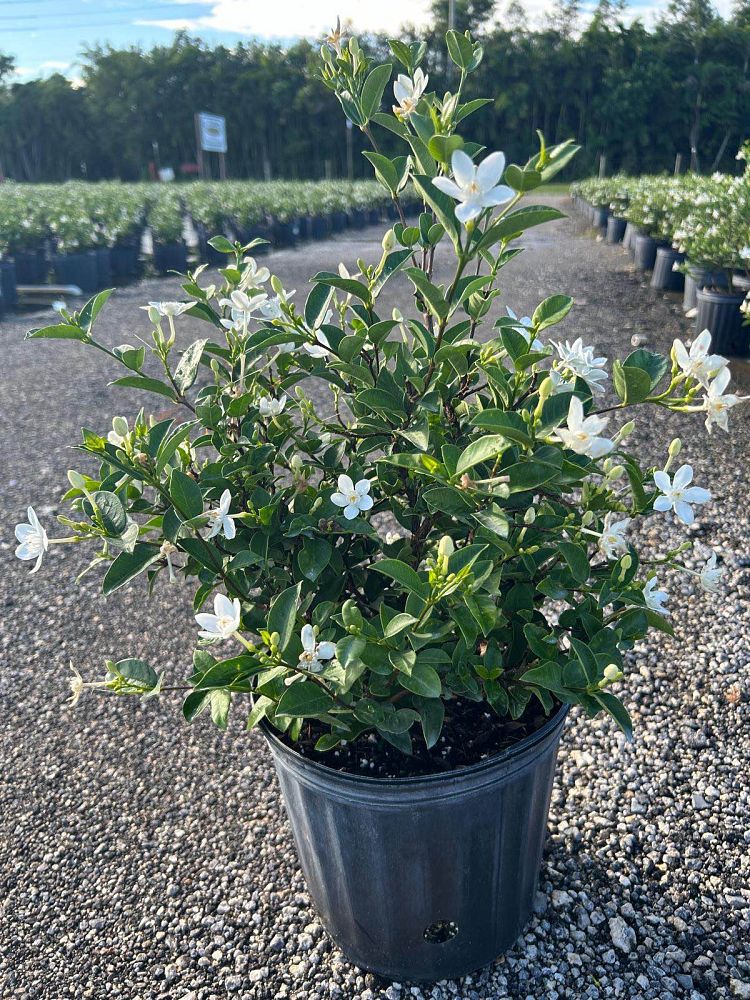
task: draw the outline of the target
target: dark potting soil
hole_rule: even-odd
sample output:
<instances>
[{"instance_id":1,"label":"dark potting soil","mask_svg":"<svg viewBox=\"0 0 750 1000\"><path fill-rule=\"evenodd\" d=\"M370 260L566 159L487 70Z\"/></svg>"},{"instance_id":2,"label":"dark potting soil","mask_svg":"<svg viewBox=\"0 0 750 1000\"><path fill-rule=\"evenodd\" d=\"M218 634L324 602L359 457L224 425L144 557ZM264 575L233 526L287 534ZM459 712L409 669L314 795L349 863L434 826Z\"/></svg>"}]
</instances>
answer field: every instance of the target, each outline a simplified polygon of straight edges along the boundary
<instances>
[{"instance_id":1,"label":"dark potting soil","mask_svg":"<svg viewBox=\"0 0 750 1000\"><path fill-rule=\"evenodd\" d=\"M368 733L351 742L342 744L330 751L322 752L315 750L315 744L319 737L331 731L325 725L313 720L304 724L299 739L294 743L284 734L275 733L285 744L310 760L341 772L379 778L400 778L446 773L478 763L515 745L538 730L548 719L538 703L530 702L522 716L517 720L499 717L483 702L472 702L458 698L446 703L445 719L440 738L434 747L427 750L417 724L413 728L413 754L406 755L376 734Z\"/></svg>"}]
</instances>

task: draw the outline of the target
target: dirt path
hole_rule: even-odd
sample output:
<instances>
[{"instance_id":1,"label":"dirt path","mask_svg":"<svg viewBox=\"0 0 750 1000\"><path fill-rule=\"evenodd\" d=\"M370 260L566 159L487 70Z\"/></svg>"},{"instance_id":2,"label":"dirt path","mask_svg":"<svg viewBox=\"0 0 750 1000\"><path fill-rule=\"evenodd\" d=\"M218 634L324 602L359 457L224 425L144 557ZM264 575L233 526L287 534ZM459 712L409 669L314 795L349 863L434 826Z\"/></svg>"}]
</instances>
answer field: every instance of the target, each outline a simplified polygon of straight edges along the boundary
<instances>
[{"instance_id":1,"label":"dirt path","mask_svg":"<svg viewBox=\"0 0 750 1000\"><path fill-rule=\"evenodd\" d=\"M683 579L671 581L677 640L646 644L635 659L623 691L636 723L636 741L625 747L609 723L574 719L563 743L537 914L514 950L489 969L461 983L411 989L382 982L349 966L323 933L306 895L263 740L243 732L239 711L224 738L203 719L187 728L175 703L86 699L73 711L64 704L69 659L90 675L109 657L140 655L179 675L188 663L194 631L188 594L164 584L144 612L138 587L104 601L93 576L77 586L71 581L84 562L80 552L54 551L34 578L13 557L12 529L30 502L49 523L76 455L69 451L82 424L105 432L114 413L136 410L132 392L106 388L107 358L73 344L23 343L25 327L51 321L51 312L0 323L0 536L2 629L0 633L0 760L0 993L3 997L210 1000L228 995L251 998L493 997L750 997L748 861L750 675L748 639L748 411L737 414L732 435L707 437L699 420L667 421L660 412L638 430L653 461L661 460L669 438L680 431L699 483L710 486L717 500L694 531L719 551L728 569L726 591L712 603ZM609 356L626 354L634 333L661 350L689 331L676 299L645 290L620 249L599 245L569 220L530 233L527 251L506 269L503 300L521 316L554 291L573 295L577 305L558 333L593 343ZM308 274L376 256L381 232L367 231L340 240L272 254L266 262L302 300ZM176 280L152 281L116 292L100 327L108 344L121 344L148 329L139 304L179 294ZM404 281L391 289L391 304L406 305ZM198 323L181 323L186 343ZM651 538L656 547L672 537L669 531Z\"/></svg>"}]
</instances>

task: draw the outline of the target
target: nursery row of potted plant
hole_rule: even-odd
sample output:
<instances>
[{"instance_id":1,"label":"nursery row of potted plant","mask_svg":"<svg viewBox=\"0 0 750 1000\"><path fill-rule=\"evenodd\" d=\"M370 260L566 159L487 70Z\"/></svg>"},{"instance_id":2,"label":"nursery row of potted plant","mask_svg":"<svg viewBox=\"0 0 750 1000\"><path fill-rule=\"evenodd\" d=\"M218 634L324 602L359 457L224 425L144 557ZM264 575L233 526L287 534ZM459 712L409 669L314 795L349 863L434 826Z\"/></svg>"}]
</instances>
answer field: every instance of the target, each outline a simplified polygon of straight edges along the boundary
<instances>
[{"instance_id":1,"label":"nursery row of potted plant","mask_svg":"<svg viewBox=\"0 0 750 1000\"><path fill-rule=\"evenodd\" d=\"M713 349L729 355L744 356L750 352L750 330L746 324L750 305L750 167L741 176L714 174L709 177L692 174L676 177L661 176L594 178L573 185L571 191L577 207L610 244L622 243L631 255L638 271L651 272L650 285L656 289L683 293L684 312L695 317L696 333L710 329ZM746 159L747 147L741 148L739 158Z\"/></svg>"},{"instance_id":2,"label":"nursery row of potted plant","mask_svg":"<svg viewBox=\"0 0 750 1000\"><path fill-rule=\"evenodd\" d=\"M126 283L138 277L148 259L157 273L186 269L191 240L202 261L220 263L220 255L208 244L208 237L220 234L244 242L261 237L273 246L289 246L306 239L322 239L345 228L377 223L389 213L390 201L376 181L266 182L239 181L235 182L198 182L183 186L106 182L91 184L72 182L61 185L21 185L10 183L0 186L0 311L16 306L18 285L44 285L50 277L58 284L75 284L88 294L115 283Z\"/></svg>"}]
</instances>

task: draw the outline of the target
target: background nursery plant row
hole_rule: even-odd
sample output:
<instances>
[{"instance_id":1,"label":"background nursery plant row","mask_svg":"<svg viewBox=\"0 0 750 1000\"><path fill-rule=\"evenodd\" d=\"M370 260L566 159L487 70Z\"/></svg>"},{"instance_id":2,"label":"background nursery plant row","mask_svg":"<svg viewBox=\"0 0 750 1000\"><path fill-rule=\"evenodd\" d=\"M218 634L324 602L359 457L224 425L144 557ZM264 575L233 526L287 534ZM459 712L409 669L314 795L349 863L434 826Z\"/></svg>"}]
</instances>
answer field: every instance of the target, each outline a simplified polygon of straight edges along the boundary
<instances>
[{"instance_id":1,"label":"background nursery plant row","mask_svg":"<svg viewBox=\"0 0 750 1000\"><path fill-rule=\"evenodd\" d=\"M632 177L620 175L602 179L594 178L572 185L570 193L594 206L608 209L610 213L631 223L638 231L674 246L691 262L726 272L730 283L737 283L737 276L750 274L750 167L740 177L717 173L709 177L690 174L677 177L657 176ZM747 158L747 145L739 153L738 158Z\"/></svg>"},{"instance_id":2,"label":"background nursery plant row","mask_svg":"<svg viewBox=\"0 0 750 1000\"><path fill-rule=\"evenodd\" d=\"M155 241L172 244L182 239L186 216L196 225L208 228L212 235L222 232L238 236L253 228L253 234L276 221L285 223L293 220L321 218L336 227L336 216L346 216L342 221L379 221L382 208L390 200L377 183L364 181L274 182L240 181L232 182L200 182L179 187L141 183L102 182L94 184L71 182L60 185L30 185L8 184L0 186L0 254L5 257L38 250L46 240L52 240L57 253L67 253L128 243L139 238L147 225ZM361 219L362 213L376 213L376 217Z\"/></svg>"}]
</instances>

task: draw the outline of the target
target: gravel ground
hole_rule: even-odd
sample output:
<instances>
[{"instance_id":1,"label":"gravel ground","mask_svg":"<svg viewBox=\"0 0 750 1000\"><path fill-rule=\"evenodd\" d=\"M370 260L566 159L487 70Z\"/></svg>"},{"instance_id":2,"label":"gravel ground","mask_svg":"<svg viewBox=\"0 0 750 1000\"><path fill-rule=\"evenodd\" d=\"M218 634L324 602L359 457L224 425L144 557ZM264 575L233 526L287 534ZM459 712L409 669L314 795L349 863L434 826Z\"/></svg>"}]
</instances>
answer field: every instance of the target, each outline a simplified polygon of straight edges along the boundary
<instances>
[{"instance_id":1,"label":"gravel ground","mask_svg":"<svg viewBox=\"0 0 750 1000\"><path fill-rule=\"evenodd\" d=\"M654 638L636 654L623 691L636 725L635 741L626 746L611 723L573 717L564 737L535 916L514 948L491 967L463 980L419 987L387 982L350 966L324 934L306 892L263 737L244 733L239 712L225 737L202 718L188 728L173 703L87 698L73 711L64 704L69 659L90 676L108 656L141 655L169 670L183 671L195 635L187 593L163 584L145 613L139 612L140 587L102 601L95 578L72 584L85 556L66 547L52 553L35 578L12 557L12 529L30 501L49 524L75 456L68 451L83 423L103 431L124 406L122 390L105 389L106 359L72 344L22 343L23 329L51 319L47 314L1 323L0 468L2 652L0 746L3 765L0 789L0 993L3 998L109 998L199 1000L222 998L482 998L750 998L749 651L748 415L735 410L733 435L706 435L700 422L656 413L638 429L647 454L660 461L672 433L680 433L700 484L710 485L716 497L693 531L718 549L727 568L725 592L711 600L683 579L671 579L676 639ZM635 333L662 350L689 329L675 297L653 293L633 274L623 250L598 244L572 221L537 230L527 252L506 270L507 300L521 315L551 292L567 290L578 302L563 331L570 338L580 334L608 353L625 354ZM342 240L275 254L269 261L288 287L303 289L306 274L377 251L377 233L368 230ZM117 345L145 327L141 302L177 294L176 282L164 279L118 292L102 320L106 341ZM648 539L655 549L677 535L661 517Z\"/></svg>"}]
</instances>

